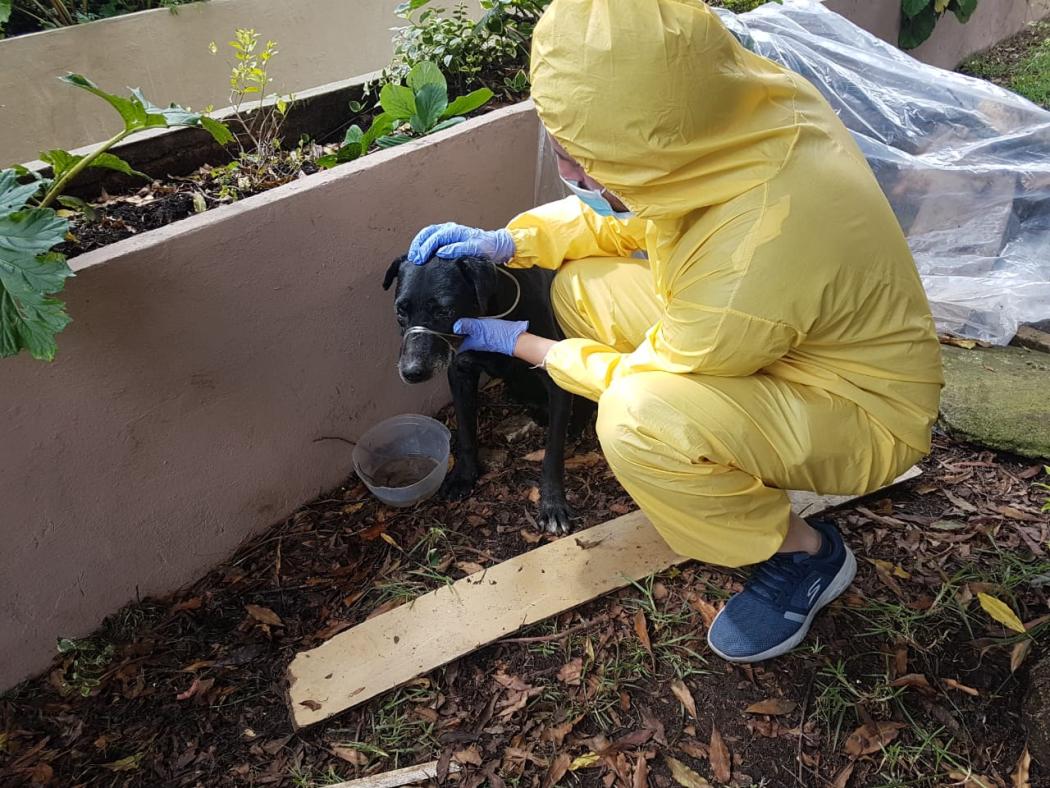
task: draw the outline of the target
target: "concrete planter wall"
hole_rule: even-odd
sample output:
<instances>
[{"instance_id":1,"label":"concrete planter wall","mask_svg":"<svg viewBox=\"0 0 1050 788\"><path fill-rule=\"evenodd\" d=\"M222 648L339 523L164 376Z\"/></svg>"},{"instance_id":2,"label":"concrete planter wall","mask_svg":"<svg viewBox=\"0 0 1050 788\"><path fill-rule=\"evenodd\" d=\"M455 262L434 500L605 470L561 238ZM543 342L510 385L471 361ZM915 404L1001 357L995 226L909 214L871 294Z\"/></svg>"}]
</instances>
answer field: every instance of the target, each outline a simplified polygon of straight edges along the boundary
<instances>
[{"instance_id":1,"label":"concrete planter wall","mask_svg":"<svg viewBox=\"0 0 1050 788\"><path fill-rule=\"evenodd\" d=\"M942 68L953 69L967 57L990 47L1002 40L1024 29L1026 25L1050 15L1050 0L979 0L977 10L966 24L960 23L952 13L944 15L929 39L909 54L922 61ZM896 45L900 29L900 0L824 0L825 5L846 17L859 26Z\"/></svg>"},{"instance_id":2,"label":"concrete planter wall","mask_svg":"<svg viewBox=\"0 0 1050 788\"><path fill-rule=\"evenodd\" d=\"M392 13L399 0L310 0L304 3L285 0L210 0L180 7L177 14L160 9L0 41L0 165L35 159L42 149L80 147L110 137L119 126L119 118L103 101L59 83L55 78L69 71L84 73L105 88L121 94L125 87L141 87L149 98L162 105L173 101L196 108L227 105L229 72L224 51L213 57L207 50L211 40L223 47L237 27L255 27L262 37L278 40L280 52L272 64L273 90L292 93L377 70L388 64L391 53L391 27L404 23Z\"/></svg>"},{"instance_id":3,"label":"concrete planter wall","mask_svg":"<svg viewBox=\"0 0 1050 788\"><path fill-rule=\"evenodd\" d=\"M351 473L350 446L337 441L313 442L321 435L355 438L375 421L401 411L432 411L447 398L447 386L406 387L394 371L399 343L389 294L381 292L382 275L422 224L446 220L495 227L536 202L538 120L527 102L468 122L454 130L341 167L76 258L65 297L75 321L61 336L59 358L52 364L6 358L0 370L0 442L5 460L0 480L0 688L46 665L58 636L81 636L130 599L174 589L228 556L245 535L271 524Z\"/></svg>"}]
</instances>

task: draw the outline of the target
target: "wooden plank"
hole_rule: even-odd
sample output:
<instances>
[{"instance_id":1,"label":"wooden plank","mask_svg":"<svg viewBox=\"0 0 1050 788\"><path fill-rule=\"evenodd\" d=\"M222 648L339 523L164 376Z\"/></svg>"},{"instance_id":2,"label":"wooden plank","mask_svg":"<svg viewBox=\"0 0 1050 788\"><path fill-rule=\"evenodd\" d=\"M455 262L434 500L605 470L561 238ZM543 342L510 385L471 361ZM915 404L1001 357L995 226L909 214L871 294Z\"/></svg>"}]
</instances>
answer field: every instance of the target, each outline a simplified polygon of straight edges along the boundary
<instances>
[{"instance_id":1,"label":"wooden plank","mask_svg":"<svg viewBox=\"0 0 1050 788\"><path fill-rule=\"evenodd\" d=\"M634 512L540 547L421 596L413 602L380 615L339 634L317 648L297 654L288 668L289 699L294 723L298 728L321 721L520 629L689 559L674 554L641 512ZM822 496L792 492L792 505L808 516L851 500L857 496ZM919 475L915 468L896 481Z\"/></svg>"},{"instance_id":2,"label":"wooden plank","mask_svg":"<svg viewBox=\"0 0 1050 788\"><path fill-rule=\"evenodd\" d=\"M437 778L437 760L419 765L407 767L330 785L328 788L396 788ZM460 769L459 764L450 761L449 768L449 773L457 773Z\"/></svg>"}]
</instances>

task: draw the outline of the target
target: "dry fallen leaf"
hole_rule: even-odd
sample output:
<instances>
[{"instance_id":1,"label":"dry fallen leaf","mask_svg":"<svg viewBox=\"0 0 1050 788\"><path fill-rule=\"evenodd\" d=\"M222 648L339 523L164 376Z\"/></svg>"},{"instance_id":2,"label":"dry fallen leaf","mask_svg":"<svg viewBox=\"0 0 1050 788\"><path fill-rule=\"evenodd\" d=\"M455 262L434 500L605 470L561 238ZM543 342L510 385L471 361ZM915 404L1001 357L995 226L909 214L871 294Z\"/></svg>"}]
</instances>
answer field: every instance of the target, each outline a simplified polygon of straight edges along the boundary
<instances>
[{"instance_id":1,"label":"dry fallen leaf","mask_svg":"<svg viewBox=\"0 0 1050 788\"><path fill-rule=\"evenodd\" d=\"M707 745L692 739L684 739L677 743L677 748L689 756L699 760L708 760L709 752Z\"/></svg>"},{"instance_id":2,"label":"dry fallen leaf","mask_svg":"<svg viewBox=\"0 0 1050 788\"><path fill-rule=\"evenodd\" d=\"M602 460L602 456L596 452L591 452L586 454L570 457L565 460L565 468L569 470L583 468L588 468L598 464Z\"/></svg>"},{"instance_id":3,"label":"dry fallen leaf","mask_svg":"<svg viewBox=\"0 0 1050 788\"><path fill-rule=\"evenodd\" d=\"M977 689L964 685L952 678L944 679L944 684L949 688L958 690L975 697L980 694Z\"/></svg>"},{"instance_id":4,"label":"dry fallen leaf","mask_svg":"<svg viewBox=\"0 0 1050 788\"><path fill-rule=\"evenodd\" d=\"M458 561L454 564L458 569L468 575L472 575L484 571L484 567L476 562L466 561Z\"/></svg>"},{"instance_id":5,"label":"dry fallen leaf","mask_svg":"<svg viewBox=\"0 0 1050 788\"><path fill-rule=\"evenodd\" d=\"M1030 651L1032 642L1029 638L1016 643L1011 651L1010 668L1011 673L1015 672L1022 664Z\"/></svg>"},{"instance_id":6,"label":"dry fallen leaf","mask_svg":"<svg viewBox=\"0 0 1050 788\"><path fill-rule=\"evenodd\" d=\"M171 609L172 613L199 609L203 603L202 597L196 596L182 601L174 605Z\"/></svg>"},{"instance_id":7,"label":"dry fallen leaf","mask_svg":"<svg viewBox=\"0 0 1050 788\"><path fill-rule=\"evenodd\" d=\"M652 595L655 600L660 601L667 598L669 592L666 586L658 581L653 583L652 590Z\"/></svg>"},{"instance_id":8,"label":"dry fallen leaf","mask_svg":"<svg viewBox=\"0 0 1050 788\"><path fill-rule=\"evenodd\" d=\"M1026 746L1018 762L1015 770L1011 777L1012 781L1012 788L1030 788L1030 775L1031 757L1028 748Z\"/></svg>"},{"instance_id":9,"label":"dry fallen leaf","mask_svg":"<svg viewBox=\"0 0 1050 788\"><path fill-rule=\"evenodd\" d=\"M978 596L981 606L989 616L1011 630L1025 634L1026 630L1020 619L1008 605L997 598L981 591Z\"/></svg>"},{"instance_id":10,"label":"dry fallen leaf","mask_svg":"<svg viewBox=\"0 0 1050 788\"><path fill-rule=\"evenodd\" d=\"M634 627L636 633L643 646L652 659L653 653L647 628L647 624L643 610L639 609L635 614L633 619Z\"/></svg>"},{"instance_id":11,"label":"dry fallen leaf","mask_svg":"<svg viewBox=\"0 0 1050 788\"><path fill-rule=\"evenodd\" d=\"M538 487L532 487L529 492L528 497L529 501L534 504L538 504L540 501L540 491Z\"/></svg>"},{"instance_id":12,"label":"dry fallen leaf","mask_svg":"<svg viewBox=\"0 0 1050 788\"><path fill-rule=\"evenodd\" d=\"M926 676L922 674L906 674L894 680L890 685L892 687L910 687L918 689L925 693L931 693L933 690Z\"/></svg>"},{"instance_id":13,"label":"dry fallen leaf","mask_svg":"<svg viewBox=\"0 0 1050 788\"><path fill-rule=\"evenodd\" d=\"M333 745L331 748L332 753L337 757L356 766L365 766L368 762L368 757L360 751L352 747L340 745Z\"/></svg>"},{"instance_id":14,"label":"dry fallen leaf","mask_svg":"<svg viewBox=\"0 0 1050 788\"><path fill-rule=\"evenodd\" d=\"M681 703L687 712L694 720L697 719L697 711L695 701L689 689L681 679L675 679L670 686L672 692Z\"/></svg>"},{"instance_id":15,"label":"dry fallen leaf","mask_svg":"<svg viewBox=\"0 0 1050 788\"><path fill-rule=\"evenodd\" d=\"M301 702L299 704L313 711L321 709L322 705L315 700L308 699Z\"/></svg>"},{"instance_id":16,"label":"dry fallen leaf","mask_svg":"<svg viewBox=\"0 0 1050 788\"><path fill-rule=\"evenodd\" d=\"M591 766L598 762L600 760L600 756L596 753L592 752L588 752L577 757L570 763L569 770L574 771Z\"/></svg>"},{"instance_id":17,"label":"dry fallen leaf","mask_svg":"<svg viewBox=\"0 0 1050 788\"><path fill-rule=\"evenodd\" d=\"M788 714L797 709L797 703L793 701L783 698L772 698L753 704L746 709L744 713L757 714L761 714L774 716Z\"/></svg>"},{"instance_id":18,"label":"dry fallen leaf","mask_svg":"<svg viewBox=\"0 0 1050 788\"><path fill-rule=\"evenodd\" d=\"M459 764L482 766L482 758L480 752L476 746L472 746L455 752L452 757Z\"/></svg>"},{"instance_id":19,"label":"dry fallen leaf","mask_svg":"<svg viewBox=\"0 0 1050 788\"><path fill-rule=\"evenodd\" d=\"M632 788L647 788L648 782L648 767L646 759L643 753L638 753L633 776Z\"/></svg>"},{"instance_id":20,"label":"dry fallen leaf","mask_svg":"<svg viewBox=\"0 0 1050 788\"><path fill-rule=\"evenodd\" d=\"M994 782L989 778L969 771L965 772L957 769L949 772L949 778L955 781L952 785L956 788L995 788L999 783Z\"/></svg>"},{"instance_id":21,"label":"dry fallen leaf","mask_svg":"<svg viewBox=\"0 0 1050 788\"><path fill-rule=\"evenodd\" d=\"M684 788L708 788L711 784L704 778L683 763L669 756L665 756L665 760L670 769L673 778L678 784Z\"/></svg>"},{"instance_id":22,"label":"dry fallen leaf","mask_svg":"<svg viewBox=\"0 0 1050 788\"><path fill-rule=\"evenodd\" d=\"M541 784L542 788L551 788L559 782L564 776L568 770L571 763L571 759L568 753L560 753L552 762Z\"/></svg>"},{"instance_id":23,"label":"dry fallen leaf","mask_svg":"<svg viewBox=\"0 0 1050 788\"><path fill-rule=\"evenodd\" d=\"M945 335L939 336L940 344L950 345L966 349L973 349L977 346L977 342L974 340Z\"/></svg>"},{"instance_id":24,"label":"dry fallen leaf","mask_svg":"<svg viewBox=\"0 0 1050 788\"><path fill-rule=\"evenodd\" d=\"M907 580L911 578L910 574L897 564L887 561L879 559L869 559L870 562L879 569L894 577Z\"/></svg>"},{"instance_id":25,"label":"dry fallen leaf","mask_svg":"<svg viewBox=\"0 0 1050 788\"><path fill-rule=\"evenodd\" d=\"M251 618L260 623L275 626L282 626L283 622L275 612L268 608L252 604L246 604L245 608Z\"/></svg>"},{"instance_id":26,"label":"dry fallen leaf","mask_svg":"<svg viewBox=\"0 0 1050 788\"><path fill-rule=\"evenodd\" d=\"M852 733L845 742L846 753L854 757L871 754L878 751L897 737L899 730L905 727L904 723L894 722L878 722L863 725Z\"/></svg>"},{"instance_id":27,"label":"dry fallen leaf","mask_svg":"<svg viewBox=\"0 0 1050 788\"><path fill-rule=\"evenodd\" d=\"M700 613L704 621L705 625L709 628L717 615L718 611L713 605L703 598L695 595L689 598L690 605Z\"/></svg>"},{"instance_id":28,"label":"dry fallen leaf","mask_svg":"<svg viewBox=\"0 0 1050 788\"><path fill-rule=\"evenodd\" d=\"M528 462L535 462L537 463L542 462L545 457L545 449L541 449L525 455L523 459Z\"/></svg>"},{"instance_id":29,"label":"dry fallen leaf","mask_svg":"<svg viewBox=\"0 0 1050 788\"><path fill-rule=\"evenodd\" d=\"M529 544L536 544L543 538L541 533L536 532L525 529L521 529L520 535L525 542Z\"/></svg>"},{"instance_id":30,"label":"dry fallen leaf","mask_svg":"<svg viewBox=\"0 0 1050 788\"><path fill-rule=\"evenodd\" d=\"M977 507L968 501L946 489L942 489L941 492L956 508L964 512L972 513L977 511Z\"/></svg>"},{"instance_id":31,"label":"dry fallen leaf","mask_svg":"<svg viewBox=\"0 0 1050 788\"><path fill-rule=\"evenodd\" d=\"M717 727L713 725L709 749L709 758L713 774L716 780L721 783L728 783L732 776L732 766L729 752Z\"/></svg>"},{"instance_id":32,"label":"dry fallen leaf","mask_svg":"<svg viewBox=\"0 0 1050 788\"><path fill-rule=\"evenodd\" d=\"M832 788L846 788L854 770L855 766L855 761L851 761L842 769L838 773L832 781Z\"/></svg>"},{"instance_id":33,"label":"dry fallen leaf","mask_svg":"<svg viewBox=\"0 0 1050 788\"><path fill-rule=\"evenodd\" d=\"M194 678L189 688L176 696L177 701L184 701L205 693L214 685L214 679L206 679Z\"/></svg>"},{"instance_id":34,"label":"dry fallen leaf","mask_svg":"<svg viewBox=\"0 0 1050 788\"><path fill-rule=\"evenodd\" d=\"M575 686L580 684L583 667L582 658L577 657L562 666L558 673L558 679L562 682L571 686Z\"/></svg>"}]
</instances>

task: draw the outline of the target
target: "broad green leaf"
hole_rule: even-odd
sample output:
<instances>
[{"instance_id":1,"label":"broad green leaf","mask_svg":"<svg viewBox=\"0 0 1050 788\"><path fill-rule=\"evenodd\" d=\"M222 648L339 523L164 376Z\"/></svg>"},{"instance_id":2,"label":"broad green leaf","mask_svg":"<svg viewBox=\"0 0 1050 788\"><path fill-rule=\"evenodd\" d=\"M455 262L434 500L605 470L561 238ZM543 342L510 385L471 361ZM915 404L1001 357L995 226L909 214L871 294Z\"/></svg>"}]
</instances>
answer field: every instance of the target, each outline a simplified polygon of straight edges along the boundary
<instances>
[{"instance_id":1,"label":"broad green leaf","mask_svg":"<svg viewBox=\"0 0 1050 788\"><path fill-rule=\"evenodd\" d=\"M415 97L417 111L410 120L413 130L419 134L425 134L435 126L447 106L447 92L443 87L435 84L428 84L418 91Z\"/></svg>"},{"instance_id":2,"label":"broad green leaf","mask_svg":"<svg viewBox=\"0 0 1050 788\"><path fill-rule=\"evenodd\" d=\"M480 88L468 94L456 98L444 111L442 117L447 118L465 115L476 110L491 100L494 95L493 91L487 88Z\"/></svg>"},{"instance_id":3,"label":"broad green leaf","mask_svg":"<svg viewBox=\"0 0 1050 788\"><path fill-rule=\"evenodd\" d=\"M11 14L12 8L12 0L0 0L0 37L3 37L5 26Z\"/></svg>"},{"instance_id":4,"label":"broad green leaf","mask_svg":"<svg viewBox=\"0 0 1050 788\"><path fill-rule=\"evenodd\" d=\"M111 94L102 90L90 80L82 75L70 73L60 78L63 82L83 89L103 99L116 109L123 119L127 130L141 129L149 127L150 121L146 109L135 101Z\"/></svg>"},{"instance_id":5,"label":"broad green leaf","mask_svg":"<svg viewBox=\"0 0 1050 788\"><path fill-rule=\"evenodd\" d=\"M406 81L407 85L417 94L426 86L433 85L440 87L442 91L447 93L447 81L437 65L429 61L423 61L412 67L407 76Z\"/></svg>"},{"instance_id":6,"label":"broad green leaf","mask_svg":"<svg viewBox=\"0 0 1050 788\"><path fill-rule=\"evenodd\" d=\"M201 115L174 104L170 105L166 108L162 108L154 104L142 94L141 89L136 88L131 91L134 100L142 106L147 113L148 125L152 127L187 126L196 126L200 124Z\"/></svg>"},{"instance_id":7,"label":"broad green leaf","mask_svg":"<svg viewBox=\"0 0 1050 788\"><path fill-rule=\"evenodd\" d=\"M402 85L387 84L380 90L380 103L385 113L395 120L406 121L416 114L416 104L415 95L411 89Z\"/></svg>"},{"instance_id":8,"label":"broad green leaf","mask_svg":"<svg viewBox=\"0 0 1050 788\"><path fill-rule=\"evenodd\" d=\"M997 598L988 594L981 592L978 596L981 607L992 618L1009 629L1024 634L1026 630L1020 619L1008 605Z\"/></svg>"},{"instance_id":9,"label":"broad green leaf","mask_svg":"<svg viewBox=\"0 0 1050 788\"><path fill-rule=\"evenodd\" d=\"M0 266L8 259L3 255L12 255L27 254L33 256L44 253L62 241L68 229L68 222L55 216L54 211L47 209L31 208L0 218Z\"/></svg>"},{"instance_id":10,"label":"broad green leaf","mask_svg":"<svg viewBox=\"0 0 1050 788\"><path fill-rule=\"evenodd\" d=\"M369 128L361 140L362 153L367 153L368 148L375 144L376 140L381 137L390 133L394 127L394 120L388 114L382 113L374 118Z\"/></svg>"},{"instance_id":11,"label":"broad green leaf","mask_svg":"<svg viewBox=\"0 0 1050 788\"><path fill-rule=\"evenodd\" d=\"M934 7L935 11L938 15L943 13L946 9L951 1L952 0L934 0Z\"/></svg>"},{"instance_id":12,"label":"broad green leaf","mask_svg":"<svg viewBox=\"0 0 1050 788\"><path fill-rule=\"evenodd\" d=\"M100 154L90 162L89 167L113 170L129 175L139 177L150 180L150 176L134 169L127 162L115 155L107 152Z\"/></svg>"},{"instance_id":13,"label":"broad green leaf","mask_svg":"<svg viewBox=\"0 0 1050 788\"><path fill-rule=\"evenodd\" d=\"M355 124L350 126L345 135L343 145L360 145L366 133L359 126Z\"/></svg>"},{"instance_id":14,"label":"broad green leaf","mask_svg":"<svg viewBox=\"0 0 1050 788\"><path fill-rule=\"evenodd\" d=\"M234 141L234 136L230 129L225 124L206 115L202 115L200 119L201 126L204 130L208 131L217 143L221 145L226 145Z\"/></svg>"},{"instance_id":15,"label":"broad green leaf","mask_svg":"<svg viewBox=\"0 0 1050 788\"><path fill-rule=\"evenodd\" d=\"M28 201L41 187L40 181L29 184L18 184L19 172L15 169L0 170L0 217L4 217L11 213L22 209Z\"/></svg>"},{"instance_id":16,"label":"broad green leaf","mask_svg":"<svg viewBox=\"0 0 1050 788\"><path fill-rule=\"evenodd\" d=\"M61 149L54 149L40 153L40 159L51 166L54 179L57 180L61 178L80 161L85 157L73 154Z\"/></svg>"},{"instance_id":17,"label":"broad green leaf","mask_svg":"<svg viewBox=\"0 0 1050 788\"><path fill-rule=\"evenodd\" d=\"M898 44L903 49L913 49L928 39L936 26L937 16L931 3L914 18L902 17Z\"/></svg>"},{"instance_id":18,"label":"broad green leaf","mask_svg":"<svg viewBox=\"0 0 1050 788\"><path fill-rule=\"evenodd\" d=\"M966 23L975 11L977 6L977 0L951 0L950 7L961 23Z\"/></svg>"},{"instance_id":19,"label":"broad green leaf","mask_svg":"<svg viewBox=\"0 0 1050 788\"><path fill-rule=\"evenodd\" d=\"M466 121L465 117L460 116L458 117L453 117L445 119L434 126L430 131L431 134L460 124Z\"/></svg>"},{"instance_id":20,"label":"broad green leaf","mask_svg":"<svg viewBox=\"0 0 1050 788\"><path fill-rule=\"evenodd\" d=\"M909 18L914 18L926 8L931 5L932 0L902 0L901 9L904 15Z\"/></svg>"},{"instance_id":21,"label":"broad green leaf","mask_svg":"<svg viewBox=\"0 0 1050 788\"><path fill-rule=\"evenodd\" d=\"M379 147L384 149L393 147L412 141L414 138L408 135L402 134L394 134L392 135L386 135L377 139L376 142Z\"/></svg>"},{"instance_id":22,"label":"broad green leaf","mask_svg":"<svg viewBox=\"0 0 1050 788\"><path fill-rule=\"evenodd\" d=\"M324 169L329 169L336 166L340 163L336 154L327 154L315 160L316 165Z\"/></svg>"},{"instance_id":23,"label":"broad green leaf","mask_svg":"<svg viewBox=\"0 0 1050 788\"><path fill-rule=\"evenodd\" d=\"M97 219L97 213L94 207L82 199L68 195L59 195L56 199L62 205L68 208L79 212L89 221L93 221Z\"/></svg>"}]
</instances>

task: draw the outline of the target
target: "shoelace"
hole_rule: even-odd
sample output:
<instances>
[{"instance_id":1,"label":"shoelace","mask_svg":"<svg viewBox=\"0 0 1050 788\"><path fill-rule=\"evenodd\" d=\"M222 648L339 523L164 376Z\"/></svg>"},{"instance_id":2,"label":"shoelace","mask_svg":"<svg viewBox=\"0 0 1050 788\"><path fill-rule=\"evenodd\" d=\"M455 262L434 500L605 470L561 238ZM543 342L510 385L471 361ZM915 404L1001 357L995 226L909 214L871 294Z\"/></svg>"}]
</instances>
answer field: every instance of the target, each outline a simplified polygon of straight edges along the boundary
<instances>
[{"instance_id":1,"label":"shoelace","mask_svg":"<svg viewBox=\"0 0 1050 788\"><path fill-rule=\"evenodd\" d=\"M424 326L409 326L404 332L402 336L401 350L404 351L404 343L410 335L427 334L441 338L454 353L456 348L453 342L462 341L464 337L460 335L440 332ZM515 284L516 292L514 300L509 308L498 314L485 316L477 319L501 319L513 312L520 302L521 294L521 286L517 279L501 266L493 264L496 270L509 278Z\"/></svg>"},{"instance_id":2,"label":"shoelace","mask_svg":"<svg viewBox=\"0 0 1050 788\"><path fill-rule=\"evenodd\" d=\"M746 585L746 588L769 602L778 603L785 582L801 579L807 570L803 567L802 563L795 562L793 553L776 554L756 568Z\"/></svg>"}]
</instances>

